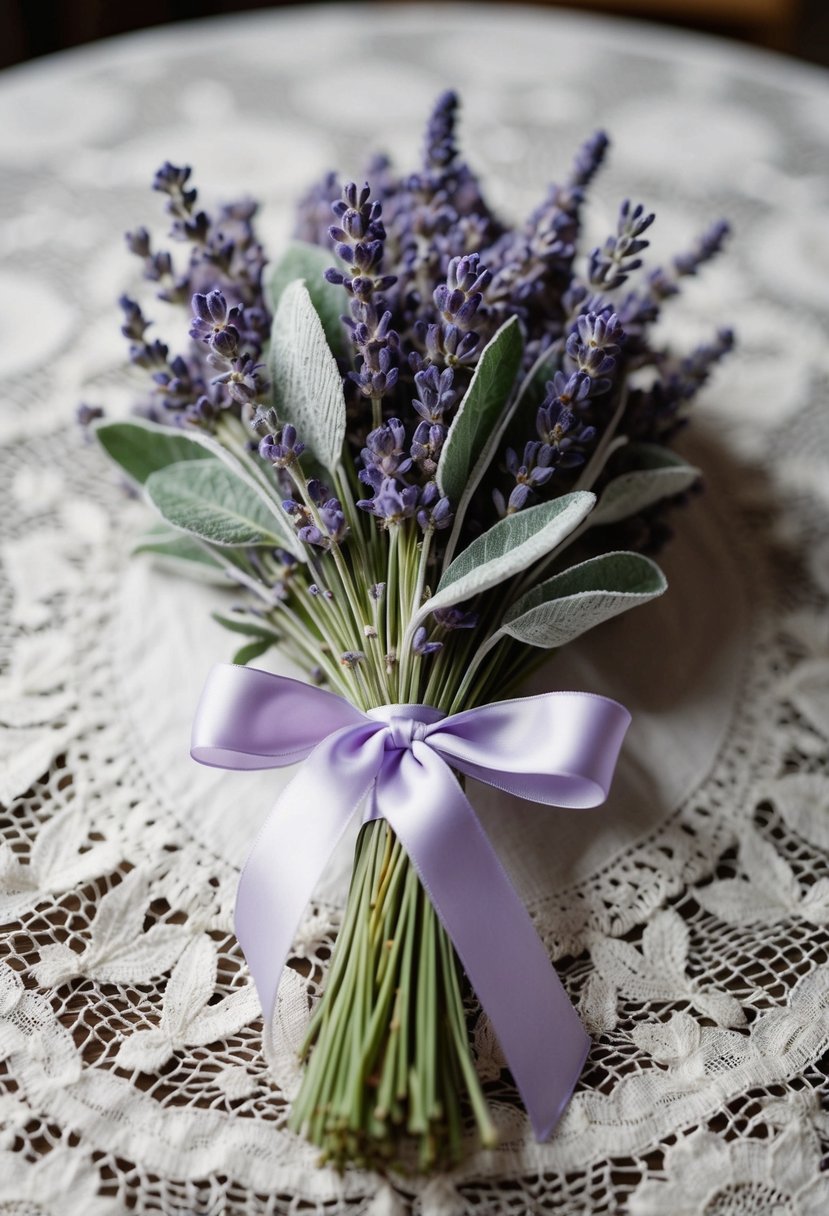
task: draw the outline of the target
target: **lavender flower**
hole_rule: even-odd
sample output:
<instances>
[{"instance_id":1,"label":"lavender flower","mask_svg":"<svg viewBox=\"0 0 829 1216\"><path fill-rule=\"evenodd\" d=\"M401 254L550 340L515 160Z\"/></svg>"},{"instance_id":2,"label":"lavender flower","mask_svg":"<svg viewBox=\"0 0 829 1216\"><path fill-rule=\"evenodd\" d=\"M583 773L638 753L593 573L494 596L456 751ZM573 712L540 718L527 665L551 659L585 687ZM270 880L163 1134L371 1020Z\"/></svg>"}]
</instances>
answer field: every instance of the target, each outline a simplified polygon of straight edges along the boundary
<instances>
[{"instance_id":1,"label":"lavender flower","mask_svg":"<svg viewBox=\"0 0 829 1216\"><path fill-rule=\"evenodd\" d=\"M254 362L252 355L246 354L229 361L229 369L213 379L213 384L225 386L230 401L244 407L252 406L266 392L267 380L262 374L263 364Z\"/></svg>"},{"instance_id":2,"label":"lavender flower","mask_svg":"<svg viewBox=\"0 0 829 1216\"><path fill-rule=\"evenodd\" d=\"M384 528L392 527L415 515L420 493L418 486L405 486L390 477L382 480L374 496L369 499L359 500L356 505L361 509L374 515L381 520Z\"/></svg>"},{"instance_id":3,"label":"lavender flower","mask_svg":"<svg viewBox=\"0 0 829 1216\"><path fill-rule=\"evenodd\" d=\"M649 389L635 389L631 392L627 411L628 427L631 436L641 441L662 442L671 437L684 421L683 409L706 382L715 366L734 346L734 335L732 330L726 328L718 331L713 342L700 345L687 356L677 361L666 359L661 362L658 376Z\"/></svg>"},{"instance_id":4,"label":"lavender flower","mask_svg":"<svg viewBox=\"0 0 829 1216\"><path fill-rule=\"evenodd\" d=\"M167 196L166 210L173 218L172 237L190 246L189 261L182 268L168 251L154 249L150 232L142 226L126 234L128 249L143 262L145 277L159 284L159 297L176 305L192 302L191 349L171 357L166 344L146 337L150 323L138 303L125 296L120 302L125 316L122 331L130 343L130 362L151 372L153 397L144 410L150 416L172 413L177 420L210 429L224 410L240 413L255 406L269 389L259 361L270 327L270 315L261 289L264 254L252 227L257 205L245 199L222 207L214 219L205 211L196 211L197 191L190 184L191 170L166 162L156 174L153 187Z\"/></svg>"},{"instance_id":5,"label":"lavender flower","mask_svg":"<svg viewBox=\"0 0 829 1216\"><path fill-rule=\"evenodd\" d=\"M297 440L297 431L291 424L287 424L283 429L275 434L267 434L261 439L258 449L260 456L265 460L271 462L276 468L285 469L294 464L305 449L305 445Z\"/></svg>"},{"instance_id":6,"label":"lavender flower","mask_svg":"<svg viewBox=\"0 0 829 1216\"><path fill-rule=\"evenodd\" d=\"M330 498L319 507L318 514L319 524L311 518L312 522L302 524L297 531L299 538L307 544L324 549L330 548L332 544L338 544L347 537L348 529L341 503L337 498ZM309 517L303 514L303 518Z\"/></svg>"},{"instance_id":7,"label":"lavender flower","mask_svg":"<svg viewBox=\"0 0 829 1216\"><path fill-rule=\"evenodd\" d=\"M103 408L86 403L80 403L76 409L76 418L81 427L86 428L90 427L93 422L104 417L104 412Z\"/></svg>"},{"instance_id":8,"label":"lavender flower","mask_svg":"<svg viewBox=\"0 0 829 1216\"><path fill-rule=\"evenodd\" d=\"M620 207L616 236L609 236L602 247L596 248L590 256L588 277L591 285L601 290L610 291L622 285L632 272L642 265L641 259L636 256L649 245L649 241L641 239L643 233L651 226L656 216L652 213L645 213L642 203L633 207L628 199Z\"/></svg>"},{"instance_id":9,"label":"lavender flower","mask_svg":"<svg viewBox=\"0 0 829 1216\"><path fill-rule=\"evenodd\" d=\"M239 328L242 316L242 310L240 306L229 308L227 300L221 291L216 289L207 294L195 293L192 300L192 307L194 316L189 333L195 341L205 343L223 361L229 361L238 356L240 339Z\"/></svg>"},{"instance_id":10,"label":"lavender flower","mask_svg":"<svg viewBox=\"0 0 829 1216\"><path fill-rule=\"evenodd\" d=\"M447 497L441 496L437 485L434 481L430 481L421 489L416 516L418 524L424 532L428 530L438 531L449 527L454 519L451 504Z\"/></svg>"},{"instance_id":11,"label":"lavender flower","mask_svg":"<svg viewBox=\"0 0 829 1216\"><path fill-rule=\"evenodd\" d=\"M412 649L414 653L420 657L426 657L434 654L440 651L443 647L443 643L439 641L431 641L427 640L427 629L421 625L415 632L412 642Z\"/></svg>"},{"instance_id":12,"label":"lavender flower","mask_svg":"<svg viewBox=\"0 0 829 1216\"><path fill-rule=\"evenodd\" d=\"M362 451L363 466L358 475L361 481L377 490L385 480L406 474L412 466L412 458L406 454L406 433L403 425L397 418L390 418L388 422L370 432L367 437L366 446Z\"/></svg>"},{"instance_id":13,"label":"lavender flower","mask_svg":"<svg viewBox=\"0 0 829 1216\"><path fill-rule=\"evenodd\" d=\"M433 618L442 629L449 631L460 629L471 629L477 626L479 618L477 613L456 607L451 607L437 610L432 614Z\"/></svg>"},{"instance_id":14,"label":"lavender flower","mask_svg":"<svg viewBox=\"0 0 829 1216\"><path fill-rule=\"evenodd\" d=\"M439 424L443 422L444 416L451 412L455 405L458 397L457 391L453 389L454 373L453 368L446 368L441 371L437 366L432 365L416 372L414 379L418 397L411 403L415 411L425 422Z\"/></svg>"}]
</instances>

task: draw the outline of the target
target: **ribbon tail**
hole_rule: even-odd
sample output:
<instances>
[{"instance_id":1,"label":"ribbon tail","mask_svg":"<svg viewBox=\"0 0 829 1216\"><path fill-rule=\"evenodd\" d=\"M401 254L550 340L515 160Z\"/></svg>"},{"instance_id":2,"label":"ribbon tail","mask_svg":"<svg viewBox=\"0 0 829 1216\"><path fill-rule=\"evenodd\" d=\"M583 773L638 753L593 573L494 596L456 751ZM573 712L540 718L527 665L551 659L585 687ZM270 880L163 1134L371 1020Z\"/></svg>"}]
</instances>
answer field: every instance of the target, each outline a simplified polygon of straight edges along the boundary
<instances>
[{"instance_id":1,"label":"ribbon tail","mask_svg":"<svg viewBox=\"0 0 829 1216\"><path fill-rule=\"evenodd\" d=\"M263 1011L265 1032L268 1039L282 970L301 919L317 883L347 825L370 789L383 758L383 739L374 723L339 730L322 741L313 751L276 802L252 848L238 883L234 927L257 989Z\"/></svg>"},{"instance_id":2,"label":"ribbon tail","mask_svg":"<svg viewBox=\"0 0 829 1216\"><path fill-rule=\"evenodd\" d=\"M377 810L388 820L415 866L497 1036L524 1103L537 1139L545 1140L557 1124L571 1096L591 1043L558 977L526 911L451 769L428 745L415 743L411 751L398 752L394 761L387 759L378 777L376 792Z\"/></svg>"}]
</instances>

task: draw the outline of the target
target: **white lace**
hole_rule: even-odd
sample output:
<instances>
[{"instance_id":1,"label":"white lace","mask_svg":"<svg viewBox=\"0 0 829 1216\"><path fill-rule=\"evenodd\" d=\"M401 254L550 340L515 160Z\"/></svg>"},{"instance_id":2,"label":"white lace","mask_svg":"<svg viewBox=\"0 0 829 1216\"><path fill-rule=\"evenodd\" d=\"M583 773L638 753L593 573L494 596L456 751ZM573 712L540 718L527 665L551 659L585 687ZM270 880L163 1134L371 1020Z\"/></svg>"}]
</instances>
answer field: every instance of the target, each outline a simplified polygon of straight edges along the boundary
<instances>
[{"instance_id":1,"label":"white lace","mask_svg":"<svg viewBox=\"0 0 829 1216\"><path fill-rule=\"evenodd\" d=\"M826 385L826 193L815 167L827 153L826 84L758 58L558 16L420 8L389 13L339 7L146 37L26 69L0 86L0 156L13 213L0 242L0 291L13 308L0 336L6 403L0 416L0 509L7 528L0 555L0 801L5 805L0 848L0 1214L94 1216L129 1211L243 1216L294 1212L396 1214L628 1213L632 1216L822 1216L829 1208L829 1182L818 1170L829 1136L819 1097L829 1036L829 779L829 617ZM679 535L664 558L673 589L663 601L601 629L542 674L541 683L606 691L631 705L637 721L610 805L598 812L541 811L479 790L478 806L596 1042L576 1094L553 1140L534 1144L485 1018L474 1029L478 1063L502 1133L502 1146L431 1182L318 1169L312 1149L285 1129L285 1110L300 1078L295 1056L340 918L343 856L309 911L280 991L273 1059L263 1060L256 997L231 930L237 867L282 777L195 772L186 755L187 722L205 669L231 646L208 616L221 592L183 584L128 555L145 511L126 497L67 420L78 397L119 409L128 398L112 300L129 272L119 232L153 210L143 186L164 157L192 162L207 195L244 187L266 196L269 244L287 233L290 201L307 179L331 162L354 172L364 138L412 152L421 119L445 77L465 93L465 146L511 210L523 209L597 121L611 127L616 151L592 211L597 232L609 223L617 193L639 193L658 210L657 253L667 255L720 210L738 225L735 245L672 313L670 336L687 347L726 320L738 325L741 349L707 392L686 451L707 469L708 491L676 520Z\"/></svg>"}]
</instances>

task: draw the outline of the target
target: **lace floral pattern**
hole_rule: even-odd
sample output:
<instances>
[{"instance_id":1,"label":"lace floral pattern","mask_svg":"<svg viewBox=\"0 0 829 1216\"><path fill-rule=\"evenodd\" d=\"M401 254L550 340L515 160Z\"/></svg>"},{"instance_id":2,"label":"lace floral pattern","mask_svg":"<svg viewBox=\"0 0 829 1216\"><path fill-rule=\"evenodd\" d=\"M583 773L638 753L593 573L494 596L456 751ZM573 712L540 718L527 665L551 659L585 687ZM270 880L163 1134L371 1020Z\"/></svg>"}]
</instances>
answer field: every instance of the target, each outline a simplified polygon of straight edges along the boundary
<instances>
[{"instance_id":1,"label":"lace floral pattern","mask_svg":"<svg viewBox=\"0 0 829 1216\"><path fill-rule=\"evenodd\" d=\"M425 45L426 12L297 14L136 40L9 76L0 91L0 157L5 179L0 289L17 304L3 336L4 403L0 415L0 510L7 527L0 551L0 910L0 1212L92 1216L128 1211L247 1216L303 1211L381 1216L515 1213L746 1216L768 1212L815 1216L828 1210L829 1121L819 1102L829 1044L829 776L829 654L827 548L829 431L822 405L829 365L820 325L825 322L825 198L814 172L829 136L816 117L827 86L757 58L540 14L477 17L442 7L447 36ZM340 903L324 892L304 923L280 991L273 1058L264 1060L256 999L231 929L239 847L228 848L140 744L130 673L150 635L124 636L123 592L143 508L123 495L69 423L78 396L117 408L126 394L111 304L128 268L118 253L121 227L145 213L144 184L164 156L193 161L205 190L221 193L226 180L267 195L271 242L286 234L291 198L324 164L354 161L369 117L389 144L411 129L448 72L466 96L470 146L513 210L538 193L553 130L560 169L574 141L601 120L612 124L616 150L607 190L637 188L659 211L667 242L701 224L713 197L739 228L734 250L692 294L674 323L690 345L715 316L735 312L742 349L709 392L699 425L713 453L707 511L751 615L731 621L724 721L689 767L691 778L648 818L632 776L628 830L586 825L551 882L524 882L529 908L595 1041L586 1072L554 1139L534 1144L485 1018L474 1023L474 1050L501 1132L501 1148L431 1182L320 1170L310 1147L285 1130L285 1110L299 1078L296 1055L336 932ZM705 618L706 589L682 584L681 568L672 577L711 644L728 632L728 605ZM360 53L384 112L372 116L349 66ZM638 762L653 773L669 765L656 734ZM155 610L175 625L168 583L150 584ZM690 700L671 737L703 736ZM163 727L173 693L161 682L150 688ZM694 137L678 148L674 133L692 111Z\"/></svg>"}]
</instances>

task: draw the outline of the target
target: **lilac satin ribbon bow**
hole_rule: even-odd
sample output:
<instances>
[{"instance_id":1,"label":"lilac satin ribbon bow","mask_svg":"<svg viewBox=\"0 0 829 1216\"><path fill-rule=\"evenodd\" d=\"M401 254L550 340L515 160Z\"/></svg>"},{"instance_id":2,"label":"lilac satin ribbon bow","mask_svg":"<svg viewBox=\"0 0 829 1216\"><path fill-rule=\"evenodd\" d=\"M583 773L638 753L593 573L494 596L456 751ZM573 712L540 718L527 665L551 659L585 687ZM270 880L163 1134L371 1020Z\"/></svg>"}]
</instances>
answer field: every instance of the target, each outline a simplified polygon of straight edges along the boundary
<instances>
[{"instance_id":1,"label":"lilac satin ribbon bow","mask_svg":"<svg viewBox=\"0 0 829 1216\"><path fill-rule=\"evenodd\" d=\"M570 808L594 807L605 800L630 714L617 702L587 693L559 692L484 705L449 717L423 705L387 705L363 713L341 697L307 684L250 668L222 664L211 670L194 720L191 754L199 763L232 770L280 767L308 759L279 797L255 843L239 881L235 919L236 932L255 981L269 1028L283 966L302 916L324 868L349 821L370 794L364 819L384 817L401 841L449 935L481 1003L488 1014L539 1140L545 1139L557 1124L580 1074L590 1043L521 902L451 769L532 801Z\"/></svg>"}]
</instances>

